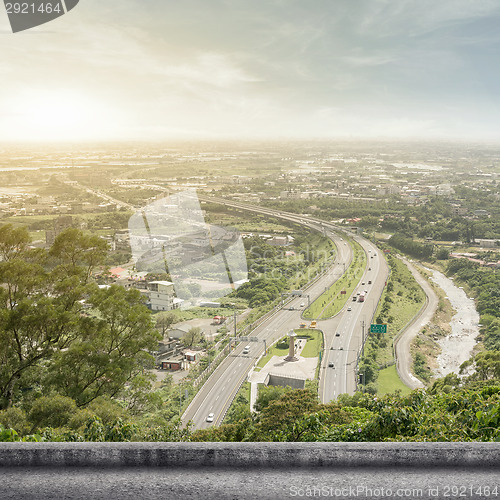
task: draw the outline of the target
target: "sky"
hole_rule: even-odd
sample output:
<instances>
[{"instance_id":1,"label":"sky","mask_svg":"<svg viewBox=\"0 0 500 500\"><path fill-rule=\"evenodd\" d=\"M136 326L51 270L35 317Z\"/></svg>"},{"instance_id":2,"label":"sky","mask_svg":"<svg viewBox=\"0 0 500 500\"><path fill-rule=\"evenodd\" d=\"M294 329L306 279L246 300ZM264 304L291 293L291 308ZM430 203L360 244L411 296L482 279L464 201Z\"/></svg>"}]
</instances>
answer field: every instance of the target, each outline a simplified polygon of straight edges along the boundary
<instances>
[{"instance_id":1,"label":"sky","mask_svg":"<svg viewBox=\"0 0 500 500\"><path fill-rule=\"evenodd\" d=\"M71 12L47 24L13 35L4 9L0 4L0 141L50 141L208 139L248 138L252 139L371 138L500 140L500 3L496 0L159 0L82 0Z\"/></svg>"}]
</instances>

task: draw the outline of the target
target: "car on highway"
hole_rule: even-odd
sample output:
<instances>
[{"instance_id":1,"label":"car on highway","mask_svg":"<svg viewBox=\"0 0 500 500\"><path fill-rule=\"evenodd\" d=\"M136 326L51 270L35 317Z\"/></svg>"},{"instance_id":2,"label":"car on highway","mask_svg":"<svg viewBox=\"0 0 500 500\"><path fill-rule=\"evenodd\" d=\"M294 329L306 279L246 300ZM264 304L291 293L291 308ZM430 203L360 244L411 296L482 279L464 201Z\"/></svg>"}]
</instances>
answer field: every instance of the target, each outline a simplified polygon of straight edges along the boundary
<instances>
[{"instance_id":1,"label":"car on highway","mask_svg":"<svg viewBox=\"0 0 500 500\"><path fill-rule=\"evenodd\" d=\"M316 321L312 321L309 326L309 328L316 328L317 324L317 322Z\"/></svg>"},{"instance_id":2,"label":"car on highway","mask_svg":"<svg viewBox=\"0 0 500 500\"><path fill-rule=\"evenodd\" d=\"M246 346L245 347L243 351L243 354L248 354L250 349L250 345L248 345Z\"/></svg>"},{"instance_id":3,"label":"car on highway","mask_svg":"<svg viewBox=\"0 0 500 500\"><path fill-rule=\"evenodd\" d=\"M290 306L289 309L290 310L294 310L294 306Z\"/></svg>"},{"instance_id":4,"label":"car on highway","mask_svg":"<svg viewBox=\"0 0 500 500\"><path fill-rule=\"evenodd\" d=\"M213 422L214 420L214 413L211 413L207 416L206 421L207 422Z\"/></svg>"},{"instance_id":5,"label":"car on highway","mask_svg":"<svg viewBox=\"0 0 500 500\"><path fill-rule=\"evenodd\" d=\"M340 336L340 333L338 332L336 332L335 336L338 337Z\"/></svg>"},{"instance_id":6,"label":"car on highway","mask_svg":"<svg viewBox=\"0 0 500 500\"><path fill-rule=\"evenodd\" d=\"M356 302L357 300L357 296L353 296L352 299L353 302Z\"/></svg>"},{"instance_id":7,"label":"car on highway","mask_svg":"<svg viewBox=\"0 0 500 500\"><path fill-rule=\"evenodd\" d=\"M351 311L352 309L353 308L349 307L348 306L347 311Z\"/></svg>"},{"instance_id":8,"label":"car on highway","mask_svg":"<svg viewBox=\"0 0 500 500\"><path fill-rule=\"evenodd\" d=\"M363 285L365 285L365 282L360 283Z\"/></svg>"},{"instance_id":9,"label":"car on highway","mask_svg":"<svg viewBox=\"0 0 500 500\"><path fill-rule=\"evenodd\" d=\"M372 284L372 281L370 280L369 279L368 284Z\"/></svg>"},{"instance_id":10,"label":"car on highway","mask_svg":"<svg viewBox=\"0 0 500 500\"><path fill-rule=\"evenodd\" d=\"M306 323L300 323L299 328L303 329L306 328L307 324L306 326Z\"/></svg>"},{"instance_id":11,"label":"car on highway","mask_svg":"<svg viewBox=\"0 0 500 500\"><path fill-rule=\"evenodd\" d=\"M334 363L333 362L329 362L328 366L334 368Z\"/></svg>"},{"instance_id":12,"label":"car on highway","mask_svg":"<svg viewBox=\"0 0 500 500\"><path fill-rule=\"evenodd\" d=\"M304 301L303 303L302 301L300 304L300 307L304 307L305 305Z\"/></svg>"}]
</instances>

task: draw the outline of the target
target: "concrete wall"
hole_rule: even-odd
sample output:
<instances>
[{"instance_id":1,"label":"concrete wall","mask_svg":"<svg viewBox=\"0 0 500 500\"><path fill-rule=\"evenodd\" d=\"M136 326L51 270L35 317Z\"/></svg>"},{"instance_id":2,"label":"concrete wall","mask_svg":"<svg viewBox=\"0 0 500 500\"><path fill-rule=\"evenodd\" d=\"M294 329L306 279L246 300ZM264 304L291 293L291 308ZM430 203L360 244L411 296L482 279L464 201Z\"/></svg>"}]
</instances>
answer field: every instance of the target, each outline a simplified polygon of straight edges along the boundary
<instances>
[{"instance_id":1,"label":"concrete wall","mask_svg":"<svg viewBox=\"0 0 500 500\"><path fill-rule=\"evenodd\" d=\"M284 468L379 467L400 467L423 468L435 467L500 469L500 443L494 443L0 443L0 469L10 467L98 467L109 468L129 466L178 467L210 467L233 468L258 467Z\"/></svg>"},{"instance_id":2,"label":"concrete wall","mask_svg":"<svg viewBox=\"0 0 500 500\"><path fill-rule=\"evenodd\" d=\"M1 499L80 500L157 500L162 499L272 500L319 497L350 499L405 498L431 499L440 498L496 498L500 492L500 443L0 443L0 495Z\"/></svg>"},{"instance_id":3,"label":"concrete wall","mask_svg":"<svg viewBox=\"0 0 500 500\"><path fill-rule=\"evenodd\" d=\"M268 385L275 386L279 386L284 387L289 386L293 389L305 389L305 380L278 375L270 374L269 379Z\"/></svg>"}]
</instances>

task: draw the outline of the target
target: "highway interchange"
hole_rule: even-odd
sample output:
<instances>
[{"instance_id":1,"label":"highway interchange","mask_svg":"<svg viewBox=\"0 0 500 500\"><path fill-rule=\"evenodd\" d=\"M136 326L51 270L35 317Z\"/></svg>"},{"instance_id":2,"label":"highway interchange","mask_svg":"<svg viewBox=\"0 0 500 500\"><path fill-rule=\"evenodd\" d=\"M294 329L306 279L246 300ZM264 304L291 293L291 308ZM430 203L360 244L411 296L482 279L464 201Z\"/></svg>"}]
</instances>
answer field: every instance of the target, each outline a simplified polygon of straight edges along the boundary
<instances>
[{"instance_id":1,"label":"highway interchange","mask_svg":"<svg viewBox=\"0 0 500 500\"><path fill-rule=\"evenodd\" d=\"M368 292L365 302L352 302L350 297L342 311L331 319L318 321L318 328L323 330L325 337L325 349L320 374L320 400L324 403L330 401L342 393L353 393L356 388L356 361L363 341L362 322L366 333L388 275L388 267L375 246L359 236L352 236L366 251L368 263L363 275L359 276L359 287ZM303 297L295 297L261 324L248 335L257 338L259 342L241 342L216 369L192 401L182 418L184 424L191 420L195 429L200 429L221 424L232 401L258 359L264 352L264 339L268 347L275 341L294 328L298 328L302 320L300 304L305 301ZM290 221L321 231L335 243L337 250L335 262L311 285L303 292L310 296L311 302L340 278L352 259L352 249L337 232L331 232L336 227L323 221L242 203L200 196L200 200L222 203L232 207L255 212L272 217ZM251 346L248 354L241 353L246 344ZM206 422L207 417L210 413L214 414L213 422ZM328 366L331 361L334 367ZM368 280L373 282L367 286Z\"/></svg>"}]
</instances>

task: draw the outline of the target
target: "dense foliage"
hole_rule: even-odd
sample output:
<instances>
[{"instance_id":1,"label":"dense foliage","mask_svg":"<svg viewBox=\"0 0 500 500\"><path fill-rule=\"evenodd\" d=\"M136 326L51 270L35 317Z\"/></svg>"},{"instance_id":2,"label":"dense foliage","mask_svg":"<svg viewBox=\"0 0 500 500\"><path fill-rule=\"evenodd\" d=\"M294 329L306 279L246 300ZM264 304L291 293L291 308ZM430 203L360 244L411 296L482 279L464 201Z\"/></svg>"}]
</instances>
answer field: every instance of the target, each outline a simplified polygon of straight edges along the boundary
<instances>
[{"instance_id":1,"label":"dense foliage","mask_svg":"<svg viewBox=\"0 0 500 500\"><path fill-rule=\"evenodd\" d=\"M48 251L31 248L27 231L6 225L0 228L0 340L2 347L0 354L0 409L21 405L29 411L42 395L54 394L70 398L79 407L84 407L100 396L115 396L124 391L126 386L133 386L138 377L143 379L144 368L151 365L153 358L148 352L156 349L159 336L139 292L117 286L101 289L91 280L92 271L103 262L107 252L106 243L98 237L85 235L78 230L70 228L61 233Z\"/></svg>"},{"instance_id":2,"label":"dense foliage","mask_svg":"<svg viewBox=\"0 0 500 500\"><path fill-rule=\"evenodd\" d=\"M395 234L390 238L389 243L390 245L405 253L414 257L419 258L425 259L431 257L433 252L433 247L429 245L422 244L404 236L400 234Z\"/></svg>"}]
</instances>

